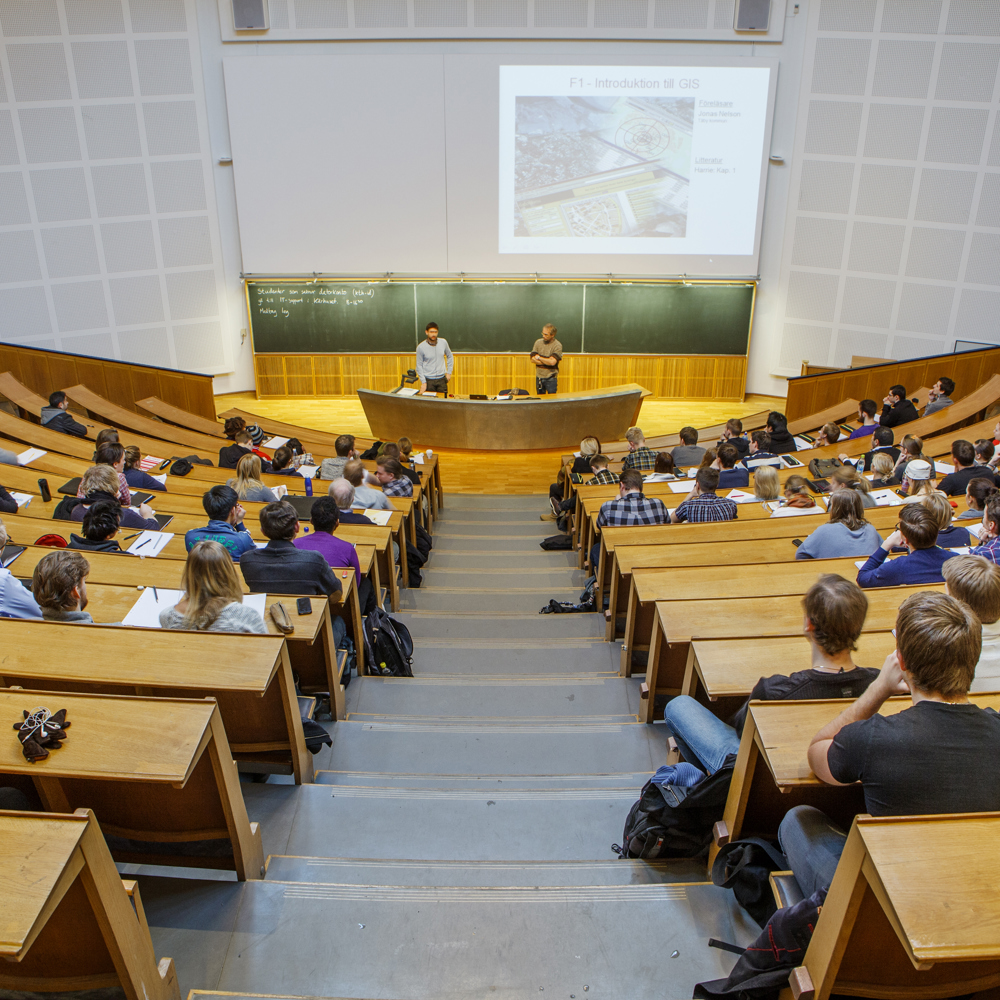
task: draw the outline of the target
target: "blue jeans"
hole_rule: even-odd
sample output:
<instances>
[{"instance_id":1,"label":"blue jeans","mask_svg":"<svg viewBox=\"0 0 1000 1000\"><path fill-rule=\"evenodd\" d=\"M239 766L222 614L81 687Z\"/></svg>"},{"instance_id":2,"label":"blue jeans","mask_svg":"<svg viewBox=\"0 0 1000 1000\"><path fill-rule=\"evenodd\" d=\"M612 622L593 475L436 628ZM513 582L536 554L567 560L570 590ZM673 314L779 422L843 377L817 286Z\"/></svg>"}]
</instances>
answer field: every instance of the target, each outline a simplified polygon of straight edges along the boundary
<instances>
[{"instance_id":1,"label":"blue jeans","mask_svg":"<svg viewBox=\"0 0 1000 1000\"><path fill-rule=\"evenodd\" d=\"M739 751L740 739L735 730L715 716L706 708L690 696L680 695L670 700L666 706L664 716L668 732L673 736L684 759L711 774L720 769L728 756Z\"/></svg>"},{"instance_id":2,"label":"blue jeans","mask_svg":"<svg viewBox=\"0 0 1000 1000\"><path fill-rule=\"evenodd\" d=\"M332 629L335 648L340 648L341 643L346 636L347 632L346 625L344 619L338 616L332 616ZM355 637L360 641L360 637Z\"/></svg>"},{"instance_id":3,"label":"blue jeans","mask_svg":"<svg viewBox=\"0 0 1000 1000\"><path fill-rule=\"evenodd\" d=\"M536 376L536 394L540 396L547 394L556 394L557 390L557 377L543 378Z\"/></svg>"},{"instance_id":4,"label":"blue jeans","mask_svg":"<svg viewBox=\"0 0 1000 1000\"><path fill-rule=\"evenodd\" d=\"M799 805L789 810L779 826L778 839L803 894L808 897L819 888L829 887L834 875L846 842L846 834L818 809L807 805Z\"/></svg>"}]
</instances>

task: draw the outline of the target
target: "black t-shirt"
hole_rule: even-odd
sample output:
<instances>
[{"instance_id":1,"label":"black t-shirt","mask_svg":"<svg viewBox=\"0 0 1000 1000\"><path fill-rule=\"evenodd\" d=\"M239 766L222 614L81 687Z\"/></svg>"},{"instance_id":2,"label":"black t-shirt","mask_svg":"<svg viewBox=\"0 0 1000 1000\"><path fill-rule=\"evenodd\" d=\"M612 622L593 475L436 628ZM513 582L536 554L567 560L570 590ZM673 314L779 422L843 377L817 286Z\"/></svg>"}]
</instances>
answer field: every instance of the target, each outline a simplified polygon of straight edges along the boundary
<instances>
[{"instance_id":1,"label":"black t-shirt","mask_svg":"<svg viewBox=\"0 0 1000 1000\"><path fill-rule=\"evenodd\" d=\"M885 717L879 715L845 726L836 736L827 756L833 778L843 783L862 781L867 811L873 816L1000 811L1000 714L990 708L982 709L974 705L923 701L897 714Z\"/></svg>"},{"instance_id":2,"label":"black t-shirt","mask_svg":"<svg viewBox=\"0 0 1000 1000\"><path fill-rule=\"evenodd\" d=\"M833 673L812 668L786 675L780 674L761 678L753 688L749 698L729 722L741 736L745 723L750 700L798 700L838 698L853 699L859 697L879 674L879 669L856 667L852 670Z\"/></svg>"},{"instance_id":3,"label":"black t-shirt","mask_svg":"<svg viewBox=\"0 0 1000 1000\"><path fill-rule=\"evenodd\" d=\"M966 491L969 483L973 478L981 478L989 480L994 484L998 484L997 476L987 467L978 465L970 467L958 469L953 473L946 475L941 481L938 487L939 490L949 496L963 495Z\"/></svg>"}]
</instances>

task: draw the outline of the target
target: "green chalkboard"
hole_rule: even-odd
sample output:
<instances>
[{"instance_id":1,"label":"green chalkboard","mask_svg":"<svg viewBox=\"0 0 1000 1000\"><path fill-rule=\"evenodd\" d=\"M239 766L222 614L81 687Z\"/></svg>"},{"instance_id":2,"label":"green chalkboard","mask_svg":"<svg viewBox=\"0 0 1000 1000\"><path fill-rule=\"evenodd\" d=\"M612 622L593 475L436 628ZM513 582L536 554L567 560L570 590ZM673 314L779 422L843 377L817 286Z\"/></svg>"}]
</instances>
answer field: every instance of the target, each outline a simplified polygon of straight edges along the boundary
<instances>
[{"instance_id":1,"label":"green chalkboard","mask_svg":"<svg viewBox=\"0 0 1000 1000\"><path fill-rule=\"evenodd\" d=\"M748 347L754 289L751 283L728 284L535 282L297 282L289 281L248 281L247 294L254 348L257 353L302 354L339 353L406 353L414 351L427 322L434 321L454 351L496 353L529 351L545 322L554 322L566 353L746 355Z\"/></svg>"},{"instance_id":2,"label":"green chalkboard","mask_svg":"<svg viewBox=\"0 0 1000 1000\"><path fill-rule=\"evenodd\" d=\"M415 350L416 340L414 289L412 283L400 284L386 282L349 284L321 282L250 282L247 287L249 312L255 351L261 353L359 353L376 352L401 353Z\"/></svg>"},{"instance_id":3,"label":"green chalkboard","mask_svg":"<svg viewBox=\"0 0 1000 1000\"><path fill-rule=\"evenodd\" d=\"M583 319L583 290L580 284L534 283L470 283L433 283L417 286L417 320L421 335L427 322L437 322L442 335L454 351L494 353L507 352L526 353L540 335L542 326L549 322L556 326L559 341L567 353L579 353L582 349Z\"/></svg>"},{"instance_id":4,"label":"green chalkboard","mask_svg":"<svg viewBox=\"0 0 1000 1000\"><path fill-rule=\"evenodd\" d=\"M587 286L585 348L588 353L615 354L681 354L746 355L754 290L752 285L671 284L667 285L622 285L595 284Z\"/></svg>"}]
</instances>

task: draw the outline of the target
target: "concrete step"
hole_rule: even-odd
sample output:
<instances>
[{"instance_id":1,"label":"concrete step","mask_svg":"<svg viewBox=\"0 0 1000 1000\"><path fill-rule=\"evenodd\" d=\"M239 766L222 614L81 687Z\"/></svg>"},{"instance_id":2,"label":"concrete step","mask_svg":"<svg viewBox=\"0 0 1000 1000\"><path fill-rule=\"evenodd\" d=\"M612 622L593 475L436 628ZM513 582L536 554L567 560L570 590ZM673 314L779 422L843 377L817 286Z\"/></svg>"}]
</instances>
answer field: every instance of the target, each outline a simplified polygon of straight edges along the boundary
<instances>
[{"instance_id":1,"label":"concrete step","mask_svg":"<svg viewBox=\"0 0 1000 1000\"><path fill-rule=\"evenodd\" d=\"M559 534L558 529L550 522L538 522L544 529L537 535L520 534L458 533L442 534L435 530L433 555L443 552L472 552L505 555L513 555L544 552L539 545L543 538Z\"/></svg>"},{"instance_id":2,"label":"concrete step","mask_svg":"<svg viewBox=\"0 0 1000 1000\"><path fill-rule=\"evenodd\" d=\"M279 856L272 856L268 860L266 879L273 881L347 885L429 887L530 887L651 885L682 882L703 882L706 877L705 861L680 859L657 863L615 860L599 861L461 861L451 860L431 861Z\"/></svg>"},{"instance_id":3,"label":"concrete step","mask_svg":"<svg viewBox=\"0 0 1000 1000\"><path fill-rule=\"evenodd\" d=\"M502 1000L537 1000L540 994L583 1000L608 997L690 997L695 982L726 977L736 956L706 946L709 936L746 946L759 930L742 915L731 892L705 883L564 887L490 887L354 886L264 880L242 884L212 883L197 897L182 883L173 892L189 892L184 912L162 902L173 898L165 889L146 888L151 879L139 880L156 954L185 954L202 981L182 980L182 986L195 985L244 997L377 997L413 1000L476 1000L488 994Z\"/></svg>"},{"instance_id":4,"label":"concrete step","mask_svg":"<svg viewBox=\"0 0 1000 1000\"><path fill-rule=\"evenodd\" d=\"M420 644L417 640L470 640L473 644L478 641L496 639L531 643L536 640L585 639L604 639L606 625L602 615L590 613L552 615L538 615L537 610L524 614L506 614L458 613L453 609L449 612L422 610L414 612L403 611L396 616L408 627L416 647Z\"/></svg>"},{"instance_id":5,"label":"concrete step","mask_svg":"<svg viewBox=\"0 0 1000 1000\"><path fill-rule=\"evenodd\" d=\"M503 511L517 510L529 511L547 503L547 494L509 495L482 495L449 493L446 497L446 504L441 513L444 518L456 512L480 511L484 510Z\"/></svg>"},{"instance_id":6,"label":"concrete step","mask_svg":"<svg viewBox=\"0 0 1000 1000\"><path fill-rule=\"evenodd\" d=\"M486 550L460 551L448 551L435 548L432 552L433 564L428 563L428 570L451 569L474 571L489 574L498 570L563 569L577 570L577 554L572 551L545 551L536 546L533 550L514 554Z\"/></svg>"},{"instance_id":7,"label":"concrete step","mask_svg":"<svg viewBox=\"0 0 1000 1000\"><path fill-rule=\"evenodd\" d=\"M617 675L620 663L618 646L599 640L551 639L547 640L447 640L421 639L414 650L413 673L422 679L432 676L501 674L510 676L510 683L515 686L523 679L522 675L587 674Z\"/></svg>"},{"instance_id":8,"label":"concrete step","mask_svg":"<svg viewBox=\"0 0 1000 1000\"><path fill-rule=\"evenodd\" d=\"M437 678L397 678L365 677L355 679L349 688L354 698L349 718L354 721L375 721L437 719L490 724L516 720L540 720L556 723L585 719L621 722L631 720L639 710L639 681L617 677L605 678L565 675L513 678L488 674L484 676L448 676Z\"/></svg>"},{"instance_id":9,"label":"concrete step","mask_svg":"<svg viewBox=\"0 0 1000 1000\"><path fill-rule=\"evenodd\" d=\"M502 538L519 538L534 537L540 539L558 532L554 522L538 520L537 516L533 519L522 518L506 523L494 523L487 520L457 519L445 519L435 524L434 537L437 545L437 538L449 538L459 536L469 536L487 538L491 540Z\"/></svg>"},{"instance_id":10,"label":"concrete step","mask_svg":"<svg viewBox=\"0 0 1000 1000\"><path fill-rule=\"evenodd\" d=\"M429 564L420 592L424 593L458 589L469 592L517 592L523 590L535 591L544 588L555 588L578 587L581 591L588 575L575 567L534 567L512 568L484 567L480 569L448 568L440 566L436 561Z\"/></svg>"},{"instance_id":11,"label":"concrete step","mask_svg":"<svg viewBox=\"0 0 1000 1000\"><path fill-rule=\"evenodd\" d=\"M487 508L471 508L449 511L435 525L435 531L439 522L444 530L455 524L479 523L488 526L495 526L498 531L504 531L509 524L540 524L539 515L551 511L546 497L538 497L531 506L522 505L516 508L491 507Z\"/></svg>"},{"instance_id":12,"label":"concrete step","mask_svg":"<svg viewBox=\"0 0 1000 1000\"><path fill-rule=\"evenodd\" d=\"M611 789L634 788L637 796L652 772L625 772L598 774L556 774L531 776L519 775L442 775L384 773L365 771L341 771L331 770L316 772L316 782L331 785L377 787L392 789L450 789L489 792L500 788L519 791L558 790L570 788Z\"/></svg>"},{"instance_id":13,"label":"concrete step","mask_svg":"<svg viewBox=\"0 0 1000 1000\"><path fill-rule=\"evenodd\" d=\"M583 586L574 586L568 580L561 585L550 585L528 586L518 589L500 587L472 589L468 587L441 587L433 586L428 575L428 584L418 589L408 588L400 591L400 609L406 611L418 611L448 613L460 612L480 615L486 606L493 614L518 615L536 613L552 599L561 602L578 602Z\"/></svg>"}]
</instances>

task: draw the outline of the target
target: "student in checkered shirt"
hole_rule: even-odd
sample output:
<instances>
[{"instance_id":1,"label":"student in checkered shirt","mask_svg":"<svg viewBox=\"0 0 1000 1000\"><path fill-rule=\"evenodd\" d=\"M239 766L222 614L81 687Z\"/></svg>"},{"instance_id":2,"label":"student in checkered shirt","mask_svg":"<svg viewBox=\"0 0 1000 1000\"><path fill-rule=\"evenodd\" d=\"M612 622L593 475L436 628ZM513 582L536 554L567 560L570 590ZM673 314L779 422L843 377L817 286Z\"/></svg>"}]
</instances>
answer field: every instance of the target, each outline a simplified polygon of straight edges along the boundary
<instances>
[{"instance_id":1,"label":"student in checkered shirt","mask_svg":"<svg viewBox=\"0 0 1000 1000\"><path fill-rule=\"evenodd\" d=\"M413 497L413 484L405 475L402 467L397 459L390 457L382 457L377 460L376 478L381 485L386 496Z\"/></svg>"},{"instance_id":2,"label":"student in checkered shirt","mask_svg":"<svg viewBox=\"0 0 1000 1000\"><path fill-rule=\"evenodd\" d=\"M597 527L647 526L670 523L670 513L660 499L645 497L642 492L643 482L641 474L637 470L629 469L622 472L619 483L619 496L612 500L607 501L601 506L597 520ZM592 548L590 556L590 563L592 571L597 568L601 543L597 542Z\"/></svg>"},{"instance_id":3,"label":"student in checkered shirt","mask_svg":"<svg viewBox=\"0 0 1000 1000\"><path fill-rule=\"evenodd\" d=\"M654 470L656 457L655 453L645 445L645 439L642 430L637 427L632 427L627 430L625 437L629 445L630 450L623 462L623 471L634 469L649 472Z\"/></svg>"},{"instance_id":4,"label":"student in checkered shirt","mask_svg":"<svg viewBox=\"0 0 1000 1000\"><path fill-rule=\"evenodd\" d=\"M702 467L696 474L694 487L686 499L674 510L670 512L671 523L687 522L694 523L720 522L737 519L738 514L737 505L733 501L716 495L719 483L719 471L710 467Z\"/></svg>"},{"instance_id":5,"label":"student in checkered shirt","mask_svg":"<svg viewBox=\"0 0 1000 1000\"><path fill-rule=\"evenodd\" d=\"M610 485L619 483L619 476L608 468L610 460L606 455L596 454L590 460L590 469L596 474L581 484L587 486L600 485ZM575 494L563 500L550 496L551 514L541 516L541 520L557 520L562 519L565 513L576 507L576 498Z\"/></svg>"}]
</instances>

